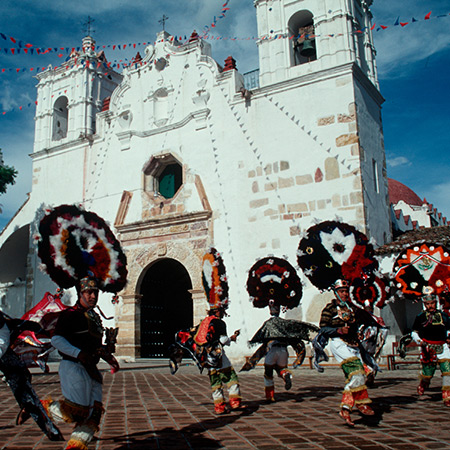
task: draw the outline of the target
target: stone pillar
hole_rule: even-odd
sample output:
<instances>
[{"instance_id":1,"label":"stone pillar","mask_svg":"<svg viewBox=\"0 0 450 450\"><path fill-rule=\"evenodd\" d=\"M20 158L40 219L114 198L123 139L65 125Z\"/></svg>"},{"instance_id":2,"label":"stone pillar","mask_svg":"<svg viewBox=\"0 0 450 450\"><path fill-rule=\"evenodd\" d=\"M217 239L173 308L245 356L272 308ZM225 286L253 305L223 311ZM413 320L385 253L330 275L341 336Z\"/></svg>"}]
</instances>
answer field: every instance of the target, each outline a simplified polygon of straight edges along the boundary
<instances>
[{"instance_id":1,"label":"stone pillar","mask_svg":"<svg viewBox=\"0 0 450 450\"><path fill-rule=\"evenodd\" d=\"M134 293L121 295L123 302L122 304L116 307L117 324L119 331L117 343L117 350L116 355L120 357L126 357L133 360L140 357L140 304L142 295Z\"/></svg>"},{"instance_id":2,"label":"stone pillar","mask_svg":"<svg viewBox=\"0 0 450 450\"><path fill-rule=\"evenodd\" d=\"M204 317L205 319L209 307L208 303L206 299L205 292L201 289L193 289L188 291L192 294L193 306L193 325L197 325Z\"/></svg>"}]
</instances>

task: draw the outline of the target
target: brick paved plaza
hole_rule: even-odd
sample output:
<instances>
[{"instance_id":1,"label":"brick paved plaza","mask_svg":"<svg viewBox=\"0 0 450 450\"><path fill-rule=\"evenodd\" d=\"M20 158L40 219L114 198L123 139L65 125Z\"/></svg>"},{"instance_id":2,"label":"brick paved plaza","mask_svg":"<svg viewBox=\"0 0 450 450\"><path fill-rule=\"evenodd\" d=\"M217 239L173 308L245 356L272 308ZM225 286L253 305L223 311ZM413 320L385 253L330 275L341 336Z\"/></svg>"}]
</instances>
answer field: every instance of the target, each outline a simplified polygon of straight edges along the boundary
<instances>
[{"instance_id":1,"label":"brick paved plaza","mask_svg":"<svg viewBox=\"0 0 450 450\"><path fill-rule=\"evenodd\" d=\"M415 393L417 368L382 372L370 392L377 417L366 420L354 411L355 428L347 427L337 413L344 379L339 368L327 368L322 375L306 367L294 371L294 383L291 391L283 391L281 382L277 380L277 403L265 404L263 397L263 380L261 367L240 375L243 397L249 409L224 416L214 416L207 376L192 366L183 366L173 377L165 366L154 363L152 367L141 364L123 364L123 370L114 375L105 372L104 385L104 402L106 409L100 432L89 448L96 449L288 449L446 449L450 448L450 408L444 408L440 395L441 376L436 376L428 393L420 400ZM32 420L21 426L15 425L18 407L8 387L0 383L0 449L62 449L62 442L49 442ZM53 370L50 374L36 374L33 378L35 389L42 398L49 395L57 399L60 394L58 376ZM71 426L65 424L59 427L66 438L70 437Z\"/></svg>"}]
</instances>

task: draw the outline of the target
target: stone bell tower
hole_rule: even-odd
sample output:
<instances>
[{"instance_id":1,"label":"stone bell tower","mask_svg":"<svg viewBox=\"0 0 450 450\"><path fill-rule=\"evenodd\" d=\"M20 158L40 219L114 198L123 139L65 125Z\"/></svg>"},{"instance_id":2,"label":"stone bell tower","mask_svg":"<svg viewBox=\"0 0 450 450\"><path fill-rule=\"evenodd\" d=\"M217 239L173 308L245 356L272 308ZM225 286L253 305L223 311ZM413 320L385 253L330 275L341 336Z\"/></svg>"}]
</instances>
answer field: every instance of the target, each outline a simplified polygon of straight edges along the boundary
<instances>
[{"instance_id":1,"label":"stone bell tower","mask_svg":"<svg viewBox=\"0 0 450 450\"><path fill-rule=\"evenodd\" d=\"M96 132L95 118L97 113L101 111L104 99L109 96L122 79L122 75L111 69L103 52L95 52L95 42L92 37L86 36L82 41L82 48L73 48L67 61L56 67L49 66L47 70L37 75L38 82L37 91L37 107L35 119L35 131L34 154L45 149L54 148L81 139L90 139Z\"/></svg>"},{"instance_id":2,"label":"stone bell tower","mask_svg":"<svg viewBox=\"0 0 450 450\"><path fill-rule=\"evenodd\" d=\"M263 86L303 75L333 68L346 63L355 62L374 85L378 87L374 48L370 29L371 13L369 8L373 0L254 0L257 11L259 56L260 62L260 84Z\"/></svg>"}]
</instances>

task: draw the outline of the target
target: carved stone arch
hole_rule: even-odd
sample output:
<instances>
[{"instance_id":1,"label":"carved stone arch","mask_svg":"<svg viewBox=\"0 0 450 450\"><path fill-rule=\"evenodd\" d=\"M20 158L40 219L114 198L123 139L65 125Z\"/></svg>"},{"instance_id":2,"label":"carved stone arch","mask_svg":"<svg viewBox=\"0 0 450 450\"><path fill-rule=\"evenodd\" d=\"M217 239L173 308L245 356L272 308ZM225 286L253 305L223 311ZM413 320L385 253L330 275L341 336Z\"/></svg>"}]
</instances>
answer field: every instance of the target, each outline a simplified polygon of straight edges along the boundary
<instances>
[{"instance_id":1,"label":"carved stone arch","mask_svg":"<svg viewBox=\"0 0 450 450\"><path fill-rule=\"evenodd\" d=\"M307 10L300 10L293 14L288 21L288 28L290 35L295 37L292 39L291 56L291 65L293 66L311 62L317 59L316 43L314 21L314 17L311 11Z\"/></svg>"},{"instance_id":2,"label":"carved stone arch","mask_svg":"<svg viewBox=\"0 0 450 450\"><path fill-rule=\"evenodd\" d=\"M69 110L68 105L68 98L65 96L61 96L56 99L53 105L53 113L52 117L53 121L52 132L52 141L58 141L67 137L68 127Z\"/></svg>"}]
</instances>

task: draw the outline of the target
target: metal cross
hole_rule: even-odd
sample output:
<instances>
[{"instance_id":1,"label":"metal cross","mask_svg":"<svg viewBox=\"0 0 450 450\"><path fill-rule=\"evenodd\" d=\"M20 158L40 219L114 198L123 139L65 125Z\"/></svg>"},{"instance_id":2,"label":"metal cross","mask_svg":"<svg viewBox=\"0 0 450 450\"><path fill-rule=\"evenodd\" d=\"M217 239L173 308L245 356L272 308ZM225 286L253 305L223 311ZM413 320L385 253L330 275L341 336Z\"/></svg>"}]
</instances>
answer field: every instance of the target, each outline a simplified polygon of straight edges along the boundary
<instances>
[{"instance_id":1,"label":"metal cross","mask_svg":"<svg viewBox=\"0 0 450 450\"><path fill-rule=\"evenodd\" d=\"M89 36L91 35L91 31L94 32L94 30L91 30L91 25L96 21L89 16L88 15L88 20L83 24L84 26L84 30L87 36Z\"/></svg>"},{"instance_id":2,"label":"metal cross","mask_svg":"<svg viewBox=\"0 0 450 450\"><path fill-rule=\"evenodd\" d=\"M161 19L158 21L161 25L162 23L163 31L165 31L165 22L170 18L168 17L164 14L163 15L162 19Z\"/></svg>"}]
</instances>

